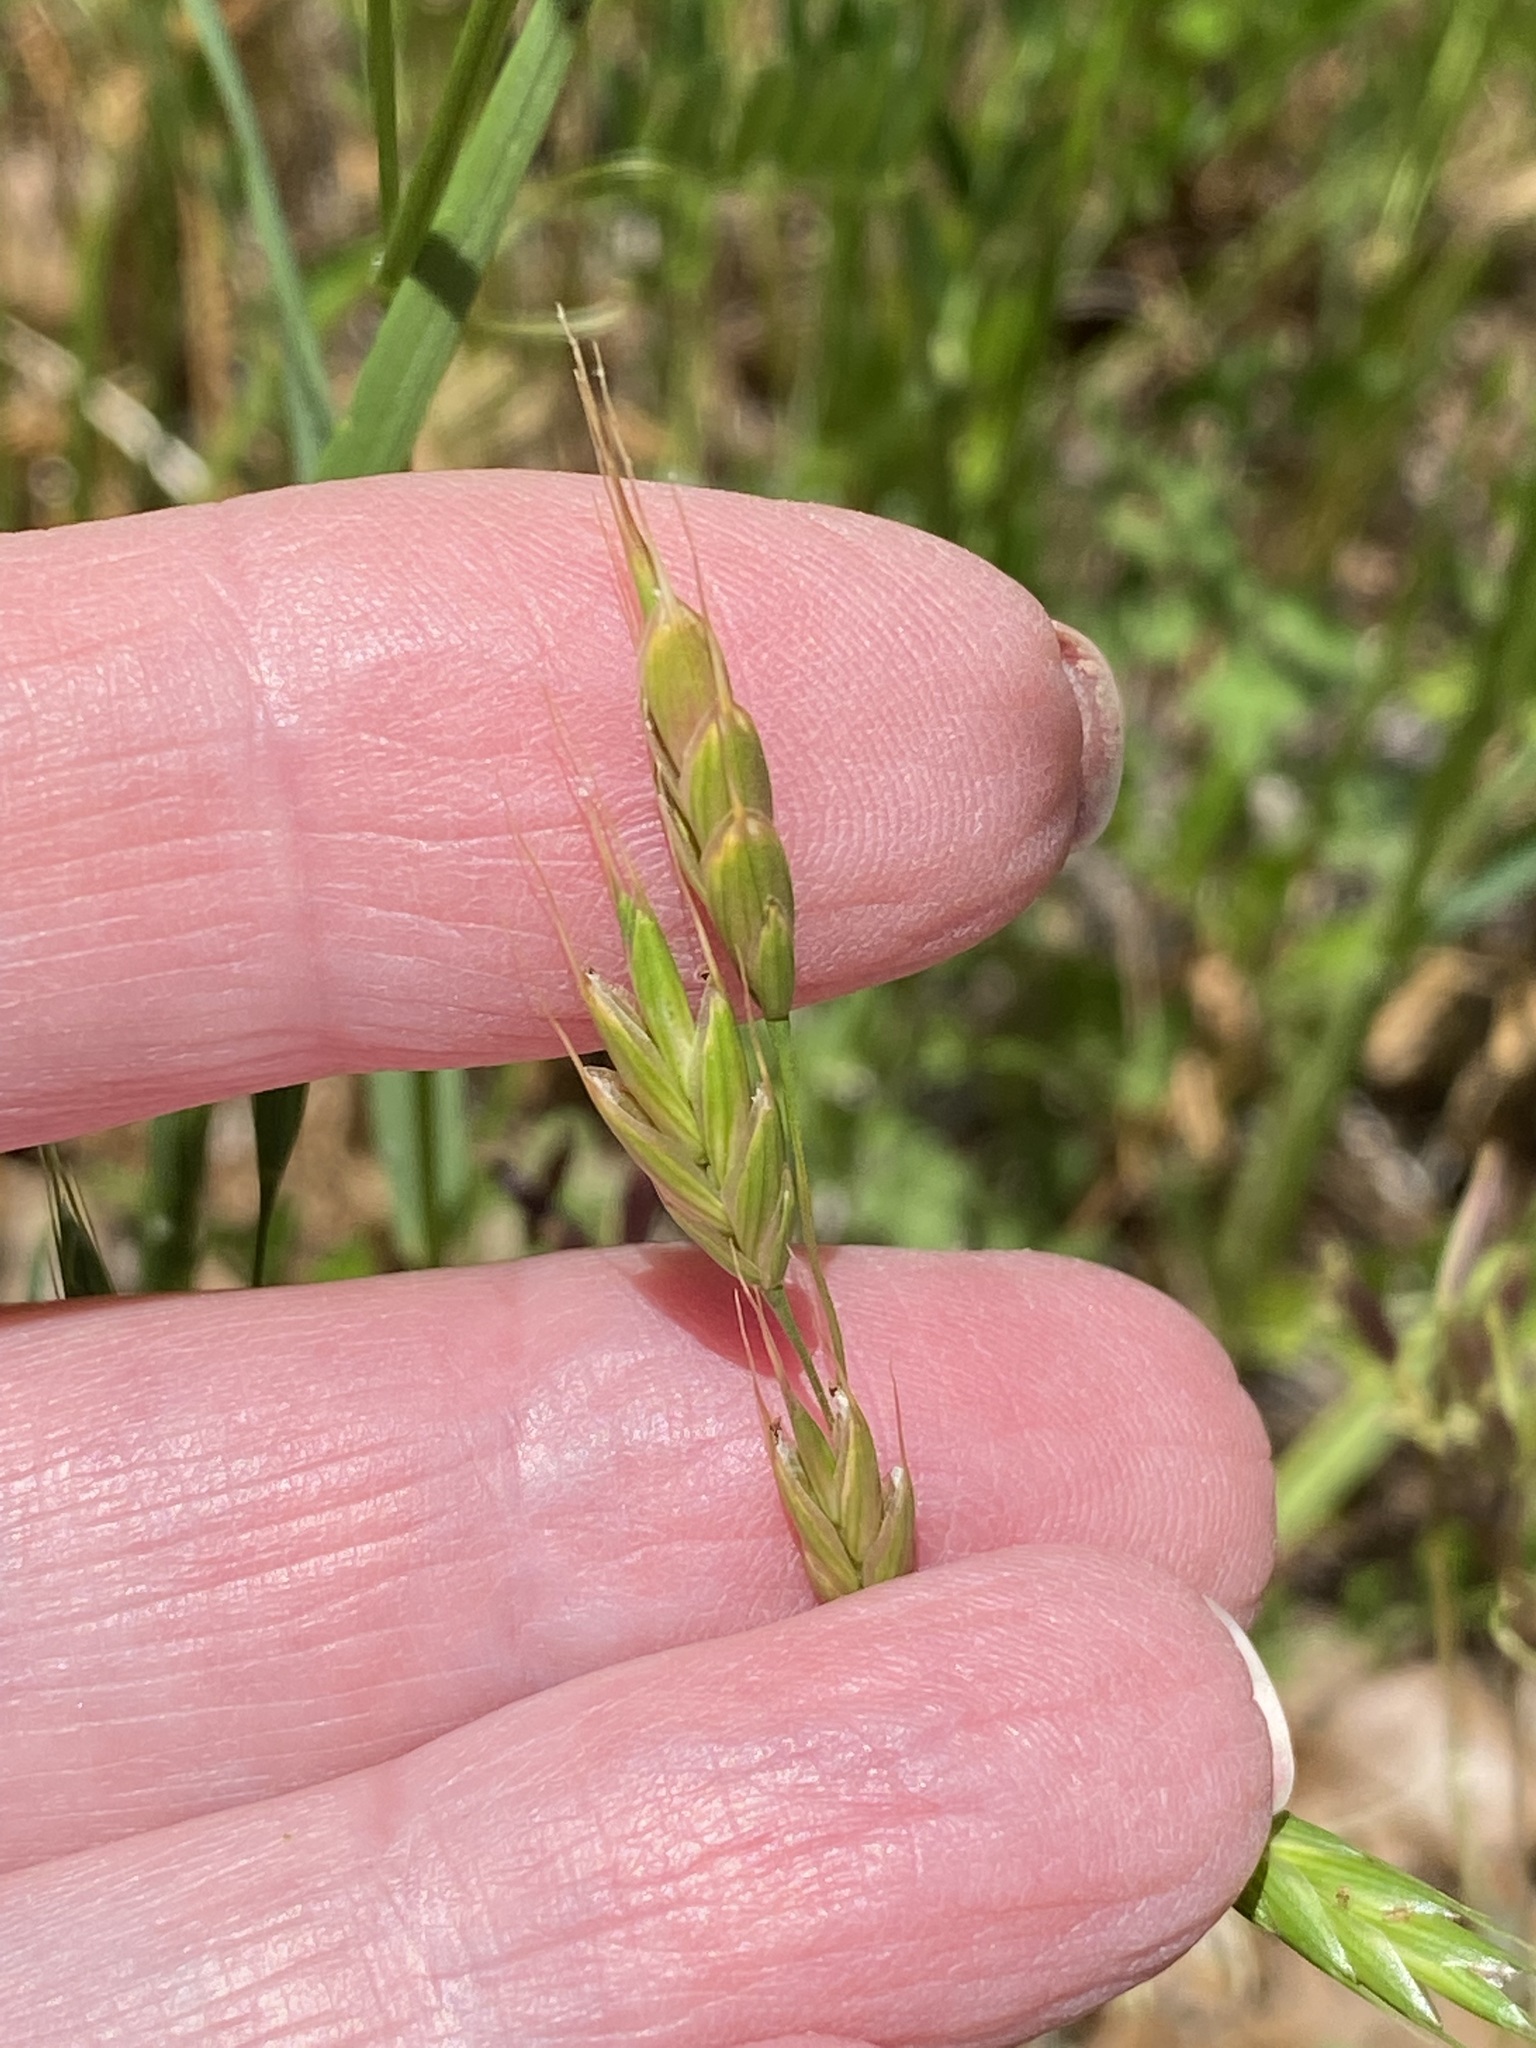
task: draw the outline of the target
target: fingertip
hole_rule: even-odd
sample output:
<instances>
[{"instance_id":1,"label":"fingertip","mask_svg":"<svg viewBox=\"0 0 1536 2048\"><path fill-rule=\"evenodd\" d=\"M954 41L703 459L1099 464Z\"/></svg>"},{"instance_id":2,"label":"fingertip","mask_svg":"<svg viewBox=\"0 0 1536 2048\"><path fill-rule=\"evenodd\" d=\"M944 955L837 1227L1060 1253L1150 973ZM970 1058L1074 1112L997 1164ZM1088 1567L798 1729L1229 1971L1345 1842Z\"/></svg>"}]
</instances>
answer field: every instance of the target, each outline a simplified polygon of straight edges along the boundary
<instances>
[{"instance_id":1,"label":"fingertip","mask_svg":"<svg viewBox=\"0 0 1536 2048\"><path fill-rule=\"evenodd\" d=\"M188 2029L229 2020L228 1982L240 1985L248 2010L279 1984L285 2009L322 2009L342 1939L389 2040L409 2038L453 1986L459 2024L476 2037L568 2043L615 2037L833 2048L890 2040L1014 2041L1067 2022L1169 1962L1214 1921L1251 1875L1269 1828L1273 1753L1245 1663L1200 1595L1134 1561L1067 1549L1015 1550L925 1572L778 1623L592 1673L421 1746L387 1767L59 1862L8 1887L5 1938L29 1966L0 1996L16 2013L47 1998L60 2039L84 2037L109 1996L153 2012L173 1996ZM621 1985L594 1958L623 1957Z\"/></svg>"},{"instance_id":2,"label":"fingertip","mask_svg":"<svg viewBox=\"0 0 1536 2048\"><path fill-rule=\"evenodd\" d=\"M1114 809L1122 778L1124 749L1124 710L1114 675L1105 657L1090 639L1073 627L1053 621L1065 671L1077 702L1082 725L1081 785L1073 839L1074 849L1090 844L1101 835Z\"/></svg>"},{"instance_id":3,"label":"fingertip","mask_svg":"<svg viewBox=\"0 0 1536 2048\"><path fill-rule=\"evenodd\" d=\"M612 958L612 917L552 729L552 705L578 741L602 806L649 885L666 894L670 875L634 700L634 658L591 477L481 472L351 480L4 541L13 631L0 653L0 711L27 719L26 766L0 818L0 853L17 905L3 967L15 1010L0 1089L3 1142L12 1147L330 1072L491 1064L555 1051L549 1016L583 1024L567 970L522 865L508 814L537 846L578 944ZM1082 806L1083 723L1050 621L1032 597L987 563L931 536L865 515L716 493L649 493L662 551L697 570L742 699L762 727L796 883L803 993L810 1000L909 972L953 954L1009 921L1062 865Z\"/></svg>"},{"instance_id":4,"label":"fingertip","mask_svg":"<svg viewBox=\"0 0 1536 2048\"><path fill-rule=\"evenodd\" d=\"M1253 1642L1233 1617L1215 1601L1208 1598L1207 1603L1213 1613L1229 1632L1248 1672L1254 1702L1262 1717L1270 1740L1273 1758L1271 1810L1278 1814L1288 1803L1295 1783L1295 1754L1287 1718L1279 1694Z\"/></svg>"},{"instance_id":5,"label":"fingertip","mask_svg":"<svg viewBox=\"0 0 1536 2048\"><path fill-rule=\"evenodd\" d=\"M819 2034L798 2033L790 2036L778 2036L770 2040L756 2040L741 2044L741 2048L875 2048L875 2044L845 2036L836 2037Z\"/></svg>"},{"instance_id":6,"label":"fingertip","mask_svg":"<svg viewBox=\"0 0 1536 2048\"><path fill-rule=\"evenodd\" d=\"M1219 1341L1181 1304L1133 1277L1049 1252L919 1253L862 1248L836 1254L836 1287L857 1356L901 1360L900 1406L922 1499L922 1555L930 1562L1021 1542L1086 1541L1147 1558L1217 1599L1243 1620L1253 1612L1271 1573L1274 1542L1274 1482L1269 1443L1261 1420ZM870 1375L867 1404L880 1431L894 1429L894 1407L879 1375ZM927 1355L943 1366L924 1374L911 1362Z\"/></svg>"}]
</instances>

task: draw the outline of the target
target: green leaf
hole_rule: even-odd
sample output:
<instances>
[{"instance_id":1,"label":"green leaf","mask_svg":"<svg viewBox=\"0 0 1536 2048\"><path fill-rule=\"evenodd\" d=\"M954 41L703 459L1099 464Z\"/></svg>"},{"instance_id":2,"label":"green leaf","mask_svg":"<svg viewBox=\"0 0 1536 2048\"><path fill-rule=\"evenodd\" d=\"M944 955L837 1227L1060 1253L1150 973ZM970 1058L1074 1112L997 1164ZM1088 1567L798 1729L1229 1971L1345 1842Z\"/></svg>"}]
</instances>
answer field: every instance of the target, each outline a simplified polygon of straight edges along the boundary
<instances>
[{"instance_id":1,"label":"green leaf","mask_svg":"<svg viewBox=\"0 0 1536 2048\"><path fill-rule=\"evenodd\" d=\"M174 1112L155 1119L150 1128L148 1178L140 1230L142 1285L147 1292L185 1291L191 1287L201 1241L210 1106L204 1105Z\"/></svg>"},{"instance_id":2,"label":"green leaf","mask_svg":"<svg viewBox=\"0 0 1536 2048\"><path fill-rule=\"evenodd\" d=\"M252 222L267 262L282 340L285 380L295 468L302 481L314 477L332 429L329 387L318 340L309 317L302 279L287 229L253 103L244 76L216 0L184 0L233 135Z\"/></svg>"},{"instance_id":3,"label":"green leaf","mask_svg":"<svg viewBox=\"0 0 1536 2048\"><path fill-rule=\"evenodd\" d=\"M404 200L388 234L379 269L378 283L381 290L391 292L412 269L472 122L482 106L515 6L515 0L472 0L455 43L448 76L425 143L406 190ZM374 11L388 6L388 0L370 0L370 27Z\"/></svg>"},{"instance_id":4,"label":"green leaf","mask_svg":"<svg viewBox=\"0 0 1536 2048\"><path fill-rule=\"evenodd\" d=\"M53 1242L60 1293L64 1299L109 1296L117 1291L108 1271L75 1178L54 1146L43 1146L40 1155L48 1187Z\"/></svg>"},{"instance_id":5,"label":"green leaf","mask_svg":"<svg viewBox=\"0 0 1536 2048\"><path fill-rule=\"evenodd\" d=\"M1246 778L1274 759L1288 739L1302 727L1310 713L1308 701L1291 677L1252 646L1238 645L1226 650L1186 692L1181 707L1186 717L1208 734L1223 763Z\"/></svg>"},{"instance_id":6,"label":"green leaf","mask_svg":"<svg viewBox=\"0 0 1536 2048\"><path fill-rule=\"evenodd\" d=\"M1527 900L1536 889L1536 834L1514 845L1478 873L1449 890L1434 913L1431 926L1437 936L1456 935L1487 922L1518 903Z\"/></svg>"},{"instance_id":7,"label":"green leaf","mask_svg":"<svg viewBox=\"0 0 1536 2048\"><path fill-rule=\"evenodd\" d=\"M251 1098L256 1148L259 1191L259 1211L252 1262L252 1284L257 1287L266 1283L266 1266L278 1192L299 1135L307 1099L307 1083L260 1092Z\"/></svg>"},{"instance_id":8,"label":"green leaf","mask_svg":"<svg viewBox=\"0 0 1536 2048\"><path fill-rule=\"evenodd\" d=\"M469 1132L466 1076L460 1070L373 1074L369 1084L372 1130L391 1183L396 1243L406 1265L431 1268L445 1263L452 1239L463 1228L474 1192L474 1171Z\"/></svg>"},{"instance_id":9,"label":"green leaf","mask_svg":"<svg viewBox=\"0 0 1536 2048\"><path fill-rule=\"evenodd\" d=\"M1395 1395L1389 1374L1361 1369L1354 1383L1320 1411L1287 1446L1276 1463L1277 1547L1283 1558L1331 1524L1345 1503L1373 1476L1402 1438L1394 1423Z\"/></svg>"},{"instance_id":10,"label":"green leaf","mask_svg":"<svg viewBox=\"0 0 1536 2048\"><path fill-rule=\"evenodd\" d=\"M1336 994L1323 1027L1262 1108L1227 1200L1216 1248L1217 1271L1228 1299L1236 1299L1274 1260L1286 1254L1341 1098L1352 1074L1375 1007L1422 937L1429 920L1424 885L1449 826L1475 787L1485 748L1507 707L1518 704L1536 665L1536 473L1525 481L1514 558L1504 580L1501 607L1486 629L1471 691L1437 761L1418 789L1410 843L1386 898L1377 911L1369 952L1372 968Z\"/></svg>"},{"instance_id":11,"label":"green leaf","mask_svg":"<svg viewBox=\"0 0 1536 2048\"><path fill-rule=\"evenodd\" d=\"M320 463L319 474L327 479L372 474L406 468L418 430L451 358L527 166L544 133L575 49L574 37L557 0L537 1L454 168L441 204L409 275L400 284L360 373L350 403Z\"/></svg>"}]
</instances>

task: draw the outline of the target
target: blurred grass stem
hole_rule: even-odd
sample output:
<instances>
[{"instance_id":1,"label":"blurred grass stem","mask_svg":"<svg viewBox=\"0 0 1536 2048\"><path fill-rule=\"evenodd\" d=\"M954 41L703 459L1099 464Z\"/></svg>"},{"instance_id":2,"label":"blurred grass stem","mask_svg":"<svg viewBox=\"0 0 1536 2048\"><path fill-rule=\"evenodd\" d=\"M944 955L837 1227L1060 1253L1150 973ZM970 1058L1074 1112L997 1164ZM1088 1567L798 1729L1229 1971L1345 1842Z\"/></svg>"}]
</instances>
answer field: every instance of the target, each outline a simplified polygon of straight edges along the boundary
<instances>
[{"instance_id":1,"label":"blurred grass stem","mask_svg":"<svg viewBox=\"0 0 1536 2048\"><path fill-rule=\"evenodd\" d=\"M156 1118L150 1128L149 1171L140 1227L142 1288L150 1292L184 1291L192 1286L201 1244L201 1226L207 1171L207 1152L211 1107L203 1104Z\"/></svg>"},{"instance_id":2,"label":"blurred grass stem","mask_svg":"<svg viewBox=\"0 0 1536 2048\"><path fill-rule=\"evenodd\" d=\"M393 217L379 265L377 284L384 293L393 292L415 263L473 123L484 105L517 0L472 0L455 43L448 76L420 156ZM376 12L388 12L391 0L370 0L370 24ZM380 156L383 163L383 132L380 128Z\"/></svg>"},{"instance_id":3,"label":"blurred grass stem","mask_svg":"<svg viewBox=\"0 0 1536 2048\"><path fill-rule=\"evenodd\" d=\"M317 337L308 312L304 287L249 89L217 0L184 0L230 126L254 228L267 263L282 340L284 372L294 466L300 480L310 480L318 473L321 454L331 434L332 416L328 381Z\"/></svg>"},{"instance_id":4,"label":"blurred grass stem","mask_svg":"<svg viewBox=\"0 0 1536 2048\"><path fill-rule=\"evenodd\" d=\"M382 473L407 467L419 428L453 354L529 163L543 136L576 47L560 0L537 0L450 172L430 233L399 284L357 379L349 405L320 461L319 475L330 478ZM395 236L404 237L404 201Z\"/></svg>"},{"instance_id":5,"label":"blurred grass stem","mask_svg":"<svg viewBox=\"0 0 1536 2048\"><path fill-rule=\"evenodd\" d=\"M308 1084L297 1084L258 1093L251 1101L257 1163L259 1204L252 1256L252 1286L267 1284L272 1233L279 1190L300 1132L308 1096Z\"/></svg>"},{"instance_id":6,"label":"blurred grass stem","mask_svg":"<svg viewBox=\"0 0 1536 2048\"><path fill-rule=\"evenodd\" d=\"M381 227L387 244L399 208L400 179L397 95L397 67L393 0L367 0L366 38L366 66L377 153Z\"/></svg>"}]
</instances>

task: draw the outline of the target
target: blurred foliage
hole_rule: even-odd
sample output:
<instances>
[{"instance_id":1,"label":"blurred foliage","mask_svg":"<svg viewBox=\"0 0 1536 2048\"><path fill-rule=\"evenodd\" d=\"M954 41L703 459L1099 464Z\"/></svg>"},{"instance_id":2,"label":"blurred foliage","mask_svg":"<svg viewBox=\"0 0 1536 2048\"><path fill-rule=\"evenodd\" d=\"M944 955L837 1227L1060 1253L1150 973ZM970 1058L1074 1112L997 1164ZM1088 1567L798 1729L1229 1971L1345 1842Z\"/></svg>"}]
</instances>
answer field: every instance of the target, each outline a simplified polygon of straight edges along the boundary
<instances>
[{"instance_id":1,"label":"blurred foliage","mask_svg":"<svg viewBox=\"0 0 1536 2048\"><path fill-rule=\"evenodd\" d=\"M1131 726L1124 792L1115 821L1029 915L963 960L804 1019L811 1147L829 1235L918 1244L1046 1245L1109 1260L1168 1288L1222 1329L1295 1452L1284 1474L1314 1589L1377 1569L1338 1515L1364 1481L1444 1448L1349 1366L1411 1350L1457 1229L1479 1255L1526 1242L1536 1117L1536 476L1529 424L1536 383L1536 7L1527 0L1038 0L608 0L593 9L575 67L419 441L418 464L586 462L552 305L602 336L637 461L652 472L848 504L925 526L987 556L1100 642L1121 676ZM0 25L0 521L43 525L286 481L298 467L284 403L281 325L216 94L184 18L165 0L13 0ZM566 1078L486 1074L375 1106L395 1187L381 1197L358 1102L330 1120L335 1166L364 1190L351 1210L278 1203L271 1256L284 1278L495 1254L655 1228L655 1209L586 1124ZM251 91L334 391L345 391L377 328L378 186L360 20L337 0L228 0L222 12ZM448 76L462 9L405 0L395 9L402 166L417 159ZM220 1212L217 1117L206 1257L248 1273L255 1201ZM172 1244L184 1272L198 1237L166 1188L138 1203ZM152 1235L130 1207L116 1273ZM409 1159L438 1161L435 1191L400 1180ZM125 1186L122 1146L102 1160L102 1194ZM1513 1330L1524 1278L1501 1266Z\"/></svg>"}]
</instances>

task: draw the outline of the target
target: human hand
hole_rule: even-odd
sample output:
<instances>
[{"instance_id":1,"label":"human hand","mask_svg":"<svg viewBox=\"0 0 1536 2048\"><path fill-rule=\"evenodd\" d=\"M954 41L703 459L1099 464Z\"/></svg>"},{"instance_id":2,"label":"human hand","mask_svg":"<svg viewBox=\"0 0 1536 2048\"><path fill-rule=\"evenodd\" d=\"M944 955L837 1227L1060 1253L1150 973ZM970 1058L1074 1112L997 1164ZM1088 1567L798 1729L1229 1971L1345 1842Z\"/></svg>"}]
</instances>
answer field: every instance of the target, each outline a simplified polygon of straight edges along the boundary
<instances>
[{"instance_id":1,"label":"human hand","mask_svg":"<svg viewBox=\"0 0 1536 2048\"><path fill-rule=\"evenodd\" d=\"M8 1311L0 1325L0 1669L0 2020L9 2043L667 2043L669 2048L1011 2042L1097 2002L1186 1946L1242 1886L1263 1847L1276 1771L1246 1664L1202 1595L1246 1616L1269 1567L1272 1495L1263 1433L1214 1341L1171 1303L1120 1276L1041 1255L839 1254L834 1278L861 1398L888 1444L894 1380L919 1494L920 1574L814 1612L775 1497L723 1276L682 1248L635 1248L333 1286ZM585 1021L508 822L535 850L583 957L615 971L619 952L570 783L571 751L660 898L667 869L633 702L632 659L591 479L480 475L376 480L5 541L0 676L9 997L0 1144L18 1146L330 1071L491 1062L554 1050L548 1020ZM942 958L1012 916L1101 813L1116 751L1101 705L1075 703L1050 626L1016 586L920 534L816 509L701 495L686 501L712 613L768 747L797 883L801 987L813 998Z\"/></svg>"}]
</instances>

